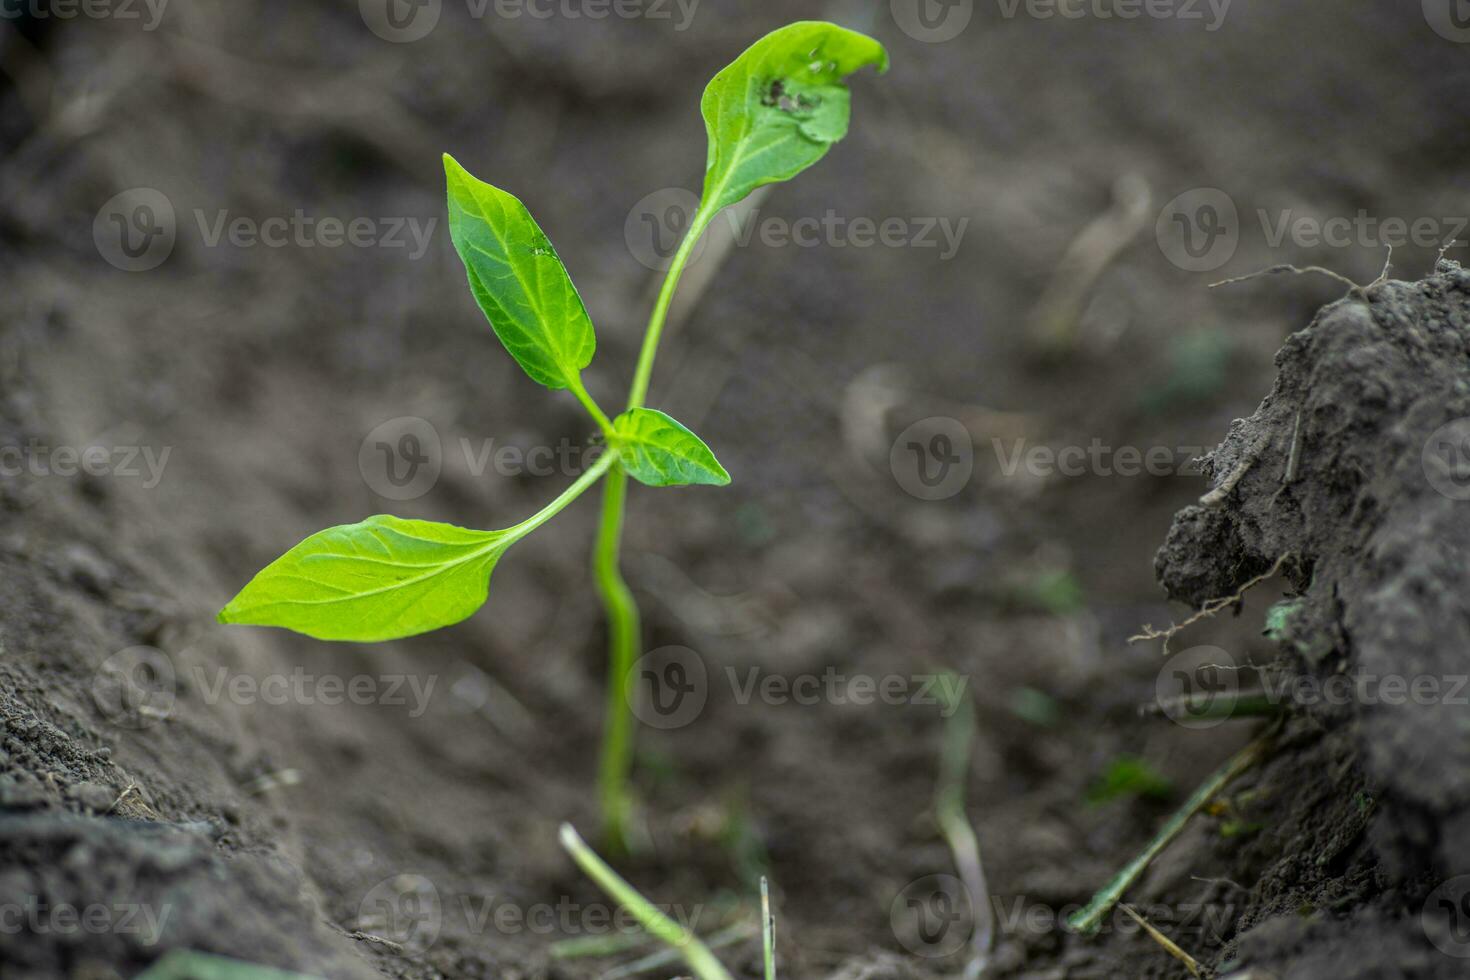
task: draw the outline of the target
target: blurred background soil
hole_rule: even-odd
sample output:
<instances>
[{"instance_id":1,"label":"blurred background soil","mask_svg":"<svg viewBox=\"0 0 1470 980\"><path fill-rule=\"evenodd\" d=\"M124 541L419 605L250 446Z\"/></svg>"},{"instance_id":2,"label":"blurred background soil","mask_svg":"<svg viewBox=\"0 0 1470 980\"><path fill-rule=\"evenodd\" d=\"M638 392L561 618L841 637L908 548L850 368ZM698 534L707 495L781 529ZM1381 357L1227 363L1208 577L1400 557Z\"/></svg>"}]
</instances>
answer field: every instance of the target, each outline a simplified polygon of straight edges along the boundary
<instances>
[{"instance_id":1,"label":"blurred background soil","mask_svg":"<svg viewBox=\"0 0 1470 980\"><path fill-rule=\"evenodd\" d=\"M530 515L574 474L475 473L461 446L582 446L591 434L575 403L525 379L475 309L445 227L441 151L522 198L559 249L599 329L589 388L607 406L626 388L653 288L643 202L697 187L706 152L697 99L707 79L761 33L806 16L870 31L890 46L892 71L855 78L852 134L812 171L759 199L757 220L818 216L965 223L957 248L750 244L707 251L657 367L651 400L704 436L735 478L729 489L632 494L626 573L644 605L647 646L694 649L710 675L708 705L686 726L639 736L646 851L622 866L653 900L699 912L702 932L746 917L761 873L773 880L786 976L949 976L964 960L907 947L895 922L909 883L954 869L931 813L943 719L934 705L741 703L726 674L912 676L947 669L966 677L980 722L968 798L997 906L1017 914L999 924L996 976L1182 976L1182 967L1126 923L1086 941L1055 926L1126 862L1202 778L1252 736L1247 722L1193 730L1136 711L1155 697L1161 650L1127 637L1188 612L1165 604L1152 564L1174 513L1209 489L1199 474L1061 476L1010 467L1016 447L1167 447L1180 462L1209 449L1271 389L1274 352L1343 286L1320 277L1206 286L1277 263L1321 264L1364 284L1382 272L1388 252L1360 235L1344 245L1273 244L1259 217L1433 217L1449 228L1466 207L1470 48L1439 35L1416 3L1234 3L1213 31L1203 18L1006 17L1007 3L978 2L959 36L936 44L906 34L890 4L702 0L689 18L472 17L454 0L424 39L390 44L346 0L173 0L161 19L0 19L0 445L167 449L162 475L5 476L0 484L0 902L130 902L175 910L158 934L0 934L4 976L132 976L168 948L196 948L333 977L592 977L620 959L553 960L551 943L600 933L576 912L543 928L497 924L485 901L525 908L601 901L556 846L559 821L595 828L594 766L602 709L603 627L587 569L596 505L584 500L507 557L483 612L452 630L366 649L214 624L213 613L260 567L312 531L383 512L496 528ZM1382 930L1384 961L1335 964L1340 976L1433 973L1455 965L1409 935L1354 827L1310 828L1310 809L1363 788L1351 751L1305 740L1236 787L1233 799L1195 823L1130 897L1206 965L1290 971L1294 957L1330 947L1345 928ZM425 247L209 244L215 219L290 217L304 214L432 229ZM442 475L422 497L394 502L359 464L369 433L401 416L426 419L442 442ZM210 695L219 677L260 679L299 671L311 677L412 677L424 702L333 705ZM116 194L156 190L177 214L173 253L143 273L116 268L94 227ZM1220 267L1189 272L1167 234L1168 201L1219 189L1238 210L1238 246ZM921 500L899 434L952 418L973 444L973 472L952 497ZM1219 644L1241 663L1275 656L1260 633L1275 583L1175 646ZM119 675L139 662L165 676L160 704L119 704ZM1243 960L1237 932L1300 918L1309 931ZM1298 864L1302 900L1287 915L1258 882ZM1432 268L1437 246L1396 250L1395 274L1414 280ZM723 951L733 968L757 975L758 944L745 940Z\"/></svg>"}]
</instances>

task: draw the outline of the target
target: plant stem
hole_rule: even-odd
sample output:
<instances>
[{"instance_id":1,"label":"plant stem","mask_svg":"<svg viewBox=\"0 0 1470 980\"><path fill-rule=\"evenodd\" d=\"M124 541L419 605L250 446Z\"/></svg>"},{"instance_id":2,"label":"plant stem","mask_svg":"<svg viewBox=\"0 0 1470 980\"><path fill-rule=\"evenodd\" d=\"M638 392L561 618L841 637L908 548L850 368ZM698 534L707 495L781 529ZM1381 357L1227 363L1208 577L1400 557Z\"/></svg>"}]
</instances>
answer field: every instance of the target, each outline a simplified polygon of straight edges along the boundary
<instances>
[{"instance_id":1,"label":"plant stem","mask_svg":"<svg viewBox=\"0 0 1470 980\"><path fill-rule=\"evenodd\" d=\"M768 880L763 876L760 883L761 893L761 908L762 924L764 980L776 980L775 951L775 923L770 908Z\"/></svg>"},{"instance_id":2,"label":"plant stem","mask_svg":"<svg viewBox=\"0 0 1470 980\"><path fill-rule=\"evenodd\" d=\"M505 530L511 542L516 541L530 533L557 514L589 488L608 471L617 458L617 451L609 449L600 456L598 460L565 491L530 518ZM622 473L617 469L614 473Z\"/></svg>"},{"instance_id":3,"label":"plant stem","mask_svg":"<svg viewBox=\"0 0 1470 980\"><path fill-rule=\"evenodd\" d=\"M1093 935L1099 930L1103 919L1122 897L1124 893L1143 873L1155 857L1177 837L1192 816L1200 810L1228 784L1263 758L1280 726L1274 723L1267 731L1233 756L1203 783L1178 811L1174 813L1140 854L1100 890L1086 907L1068 919L1068 925L1083 935Z\"/></svg>"},{"instance_id":4,"label":"plant stem","mask_svg":"<svg viewBox=\"0 0 1470 980\"><path fill-rule=\"evenodd\" d=\"M609 652L603 736L598 788L605 846L621 854L625 849L629 806L627 783L632 764L633 738L630 693L631 672L640 645L641 625L637 604L620 571L620 543L628 476L621 466L608 475L604 488L602 516L594 556L594 577L607 614L609 637Z\"/></svg>"},{"instance_id":5,"label":"plant stem","mask_svg":"<svg viewBox=\"0 0 1470 980\"><path fill-rule=\"evenodd\" d=\"M690 228L674 256L659 293L647 327L627 405L629 410L642 407L646 398L659 342L676 289L696 245L714 217L714 212L707 212L703 201L693 218Z\"/></svg>"},{"instance_id":6,"label":"plant stem","mask_svg":"<svg viewBox=\"0 0 1470 980\"><path fill-rule=\"evenodd\" d=\"M620 466L610 473L604 488L602 515L594 556L594 575L607 617L609 634L608 678L602 750L598 780L604 846L619 852L624 851L630 806L627 787L634 747L630 700L630 672L641 648L641 621L634 597L620 571L620 549L627 490L627 473ZM701 205L667 272L648 323L627 405L629 410L642 407L647 394L657 347L680 279L698 241L714 216Z\"/></svg>"},{"instance_id":7,"label":"plant stem","mask_svg":"<svg viewBox=\"0 0 1470 980\"><path fill-rule=\"evenodd\" d=\"M581 379L577 377L569 389L597 423L605 436L611 438L614 428L612 421L587 391Z\"/></svg>"},{"instance_id":8,"label":"plant stem","mask_svg":"<svg viewBox=\"0 0 1470 980\"><path fill-rule=\"evenodd\" d=\"M942 687L946 709L952 712L944 730L935 807L936 821L953 855L956 867L970 900L973 920L970 957L963 975L966 980L974 980L983 974L988 963L994 939L994 917L977 835L966 813L965 803L972 748L977 732L973 703L956 676L950 673Z\"/></svg>"},{"instance_id":9,"label":"plant stem","mask_svg":"<svg viewBox=\"0 0 1470 980\"><path fill-rule=\"evenodd\" d=\"M702 980L731 980L731 976L693 932L675 922L651 904L626 881L610 868L582 839L570 824L563 824L560 831L561 843L579 866L606 894L631 913L647 931L680 953L696 976Z\"/></svg>"}]
</instances>

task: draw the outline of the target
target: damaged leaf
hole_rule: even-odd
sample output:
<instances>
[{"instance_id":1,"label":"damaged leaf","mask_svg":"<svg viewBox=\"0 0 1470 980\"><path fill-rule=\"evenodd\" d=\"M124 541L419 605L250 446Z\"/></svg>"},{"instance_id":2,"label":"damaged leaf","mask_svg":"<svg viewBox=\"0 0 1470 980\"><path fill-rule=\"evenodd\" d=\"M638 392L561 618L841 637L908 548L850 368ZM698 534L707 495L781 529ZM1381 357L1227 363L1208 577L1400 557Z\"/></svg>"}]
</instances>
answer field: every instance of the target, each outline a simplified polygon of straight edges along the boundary
<instances>
[{"instance_id":1,"label":"damaged leaf","mask_svg":"<svg viewBox=\"0 0 1470 980\"><path fill-rule=\"evenodd\" d=\"M823 22L797 22L763 37L715 76L705 91L701 105L709 139L709 155L701 208L711 213L741 200L758 186L790 179L819 160L848 130L851 97L844 78L866 65L875 65L880 73L887 70L888 56L881 43L862 34Z\"/></svg>"}]
</instances>

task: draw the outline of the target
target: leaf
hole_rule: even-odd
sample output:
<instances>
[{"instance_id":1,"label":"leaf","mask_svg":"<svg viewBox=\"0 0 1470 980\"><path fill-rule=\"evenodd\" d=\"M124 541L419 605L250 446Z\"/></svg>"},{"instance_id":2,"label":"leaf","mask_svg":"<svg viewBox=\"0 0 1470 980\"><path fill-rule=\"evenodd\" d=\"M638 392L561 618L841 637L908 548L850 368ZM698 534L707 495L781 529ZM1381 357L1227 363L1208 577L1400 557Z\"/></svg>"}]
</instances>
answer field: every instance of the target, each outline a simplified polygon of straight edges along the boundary
<instances>
[{"instance_id":1,"label":"leaf","mask_svg":"<svg viewBox=\"0 0 1470 980\"><path fill-rule=\"evenodd\" d=\"M880 73L888 69L888 55L881 44L868 36L824 22L797 22L764 36L712 79L700 103L709 138L709 153L702 206L712 212L743 199L756 187L792 178L824 156L832 144L847 134L851 95L843 79L866 65L876 65Z\"/></svg>"},{"instance_id":2,"label":"leaf","mask_svg":"<svg viewBox=\"0 0 1470 980\"><path fill-rule=\"evenodd\" d=\"M504 346L532 379L554 390L577 386L581 370L591 362L596 344L593 327L582 300L550 241L518 198L474 177L445 153L450 235L465 266L473 295Z\"/></svg>"},{"instance_id":3,"label":"leaf","mask_svg":"<svg viewBox=\"0 0 1470 980\"><path fill-rule=\"evenodd\" d=\"M370 642L407 637L460 622L476 611L487 600L490 572L514 539L506 532L475 531L451 525L379 515L356 524L333 527L313 534L259 572L219 614L220 623L283 627L318 639Z\"/></svg>"},{"instance_id":4,"label":"leaf","mask_svg":"<svg viewBox=\"0 0 1470 980\"><path fill-rule=\"evenodd\" d=\"M679 486L692 484L722 486L730 483L729 475L704 442L687 428L663 412L639 407L624 413L615 420L614 440L620 452L620 462L633 478L649 486Z\"/></svg>"}]
</instances>

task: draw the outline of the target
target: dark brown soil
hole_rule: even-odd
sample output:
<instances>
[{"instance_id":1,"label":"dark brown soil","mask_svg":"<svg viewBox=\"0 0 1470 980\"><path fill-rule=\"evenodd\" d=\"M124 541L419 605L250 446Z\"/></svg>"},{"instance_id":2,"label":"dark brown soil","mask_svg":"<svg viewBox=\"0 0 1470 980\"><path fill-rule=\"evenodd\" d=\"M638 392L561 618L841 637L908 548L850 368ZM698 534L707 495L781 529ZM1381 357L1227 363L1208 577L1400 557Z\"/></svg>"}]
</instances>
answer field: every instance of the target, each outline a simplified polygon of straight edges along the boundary
<instances>
[{"instance_id":1,"label":"dark brown soil","mask_svg":"<svg viewBox=\"0 0 1470 980\"><path fill-rule=\"evenodd\" d=\"M747 915L761 873L774 882L784 977L923 978L958 974L963 958L917 956L893 928L909 883L955 869L931 814L943 718L932 704L742 703L727 675L910 677L948 668L966 677L980 719L968 799L1000 917L994 977L1179 977L1183 968L1120 917L1090 940L1056 925L1129 859L1198 782L1259 730L1250 720L1197 729L1139 715L1169 661L1129 635L1188 613L1160 596L1152 555L1171 597L1192 605L1230 594L1290 552L1281 574L1173 644L1221 647L1236 664L1276 664L1267 681L1356 670L1452 678L1466 651L1464 505L1430 488L1421 447L1444 422L1467 416L1465 273L1449 263L1421 283L1383 282L1312 315L1344 288L1322 276L1204 287L1278 262L1321 263L1366 284L1383 268L1384 249L1270 247L1255 212L1448 218L1462 212L1467 48L1436 35L1415 3L1237 4L1217 32L1181 19L1009 19L985 2L960 38L930 45L901 34L883 3L702 4L687 32L658 20L471 19L453 2L430 38L398 46L372 36L352 3L199 1L170 8L157 32L106 19L0 25L0 447L144 447L170 456L155 486L143 475L0 476L0 913L30 915L19 929L0 918L0 977L132 977L168 949L194 948L329 977L592 977L629 958L553 960L552 942L607 935L600 898L557 847L558 823L595 828L593 780L602 706L602 624L586 567L596 507L585 500L514 550L497 571L489 606L460 627L400 643L358 648L215 624L213 614L255 570L309 532L380 512L499 527L530 514L569 478L469 471L458 445L581 446L589 435L575 404L524 379L475 311L443 225L441 150L522 197L558 246L600 330L589 386L611 404L631 373L653 278L624 244L625 221L645 194L695 183L706 152L696 108L700 86L752 38L792 18L826 15L874 32L892 48L893 71L855 80L854 133L814 170L763 200L762 215L968 218L957 255L922 248L736 247L664 348L652 400L709 440L736 479L728 490L634 493L626 570L644 606L647 646L693 648L710 675L708 706L685 728L641 732L638 776L647 848L621 867L648 895L714 931ZM1207 967L1265 977L1453 976L1468 769L1463 708L1353 703L1297 704L1271 758L1186 831L1127 898ZM1067 248L1132 173L1152 187L1151 223L1090 288L1075 350L1039 361L1025 327ZM209 247L194 215L288 216L438 219L422 259L401 248ZM1256 458L1220 508L1186 509L1213 485L1196 475L1043 477L1005 469L1013 445L1208 448L1230 433L1207 467L1214 483ZM1239 250L1218 272L1183 272L1154 241L1152 213L1195 187L1223 187L1243 216ZM359 447L378 424L403 415L428 419L444 441L445 471L431 492L400 504L377 495L359 470ZM135 186L161 190L179 214L175 252L151 272L123 273L100 257L91 230L103 202ZM931 416L957 419L975 442L975 474L956 497L926 502L903 490L887 458L899 432ZM403 681L366 704L218 694L221 677ZM1140 757L1168 786L1099 799L1098 784L1121 756ZM737 975L758 976L758 945L748 939L721 951ZM46 911L98 905L102 928L68 930ZM1396 252L1396 275L1417 279L1439 250ZM1261 627L1284 590L1301 598L1269 639Z\"/></svg>"}]
</instances>

